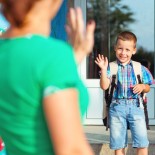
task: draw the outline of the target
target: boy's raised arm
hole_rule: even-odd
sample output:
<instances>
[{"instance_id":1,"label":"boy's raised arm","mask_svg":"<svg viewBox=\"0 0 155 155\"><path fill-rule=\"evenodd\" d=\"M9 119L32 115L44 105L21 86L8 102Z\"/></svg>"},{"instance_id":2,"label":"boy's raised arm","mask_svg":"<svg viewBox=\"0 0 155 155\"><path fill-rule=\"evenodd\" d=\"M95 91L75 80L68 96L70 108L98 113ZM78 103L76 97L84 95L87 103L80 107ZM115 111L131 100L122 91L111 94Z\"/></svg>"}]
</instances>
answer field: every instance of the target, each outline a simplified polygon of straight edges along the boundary
<instances>
[{"instance_id":1,"label":"boy's raised arm","mask_svg":"<svg viewBox=\"0 0 155 155\"><path fill-rule=\"evenodd\" d=\"M107 78L107 71L108 65L108 61L107 57L103 57L105 56L99 54L98 57L96 57L95 63L100 67L101 71L100 83L100 87L104 90L108 89L108 88L110 84L110 80L111 79Z\"/></svg>"}]
</instances>

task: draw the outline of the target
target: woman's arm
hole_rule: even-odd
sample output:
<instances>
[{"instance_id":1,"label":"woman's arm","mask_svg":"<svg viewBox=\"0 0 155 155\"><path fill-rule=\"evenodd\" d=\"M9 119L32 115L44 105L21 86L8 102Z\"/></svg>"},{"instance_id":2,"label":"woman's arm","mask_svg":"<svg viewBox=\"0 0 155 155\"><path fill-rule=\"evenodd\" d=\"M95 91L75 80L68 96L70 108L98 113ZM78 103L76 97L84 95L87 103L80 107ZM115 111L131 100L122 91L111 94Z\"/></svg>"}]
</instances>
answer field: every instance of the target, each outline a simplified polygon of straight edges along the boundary
<instances>
[{"instance_id":1,"label":"woman's arm","mask_svg":"<svg viewBox=\"0 0 155 155\"><path fill-rule=\"evenodd\" d=\"M47 121L48 126L52 141L53 142L55 151L57 155L93 155L93 153L86 139L81 122L80 115L79 111L78 94L76 89L64 89L66 90L59 91L54 94L48 96L44 98L44 110Z\"/></svg>"}]
</instances>

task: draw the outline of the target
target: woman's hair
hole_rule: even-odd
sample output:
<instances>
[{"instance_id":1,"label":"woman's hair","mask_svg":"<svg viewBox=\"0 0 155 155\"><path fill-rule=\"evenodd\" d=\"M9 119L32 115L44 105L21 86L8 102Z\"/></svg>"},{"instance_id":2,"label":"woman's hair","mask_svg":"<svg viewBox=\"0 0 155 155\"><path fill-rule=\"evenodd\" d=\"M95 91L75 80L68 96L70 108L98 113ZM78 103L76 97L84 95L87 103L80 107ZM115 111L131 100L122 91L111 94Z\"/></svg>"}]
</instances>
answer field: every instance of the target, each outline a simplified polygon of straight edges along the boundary
<instances>
[{"instance_id":1,"label":"woman's hair","mask_svg":"<svg viewBox=\"0 0 155 155\"><path fill-rule=\"evenodd\" d=\"M124 41L133 41L135 44L135 49L136 47L137 38L135 34L129 31L124 31L119 34L118 35L116 41L116 45L117 43L117 41L120 39Z\"/></svg>"},{"instance_id":2,"label":"woman's hair","mask_svg":"<svg viewBox=\"0 0 155 155\"><path fill-rule=\"evenodd\" d=\"M39 1L37 0L0 0L1 5L0 10L1 8L1 11L7 20L12 24L17 27L19 27L23 26L25 17L26 15L30 10L36 1Z\"/></svg>"}]
</instances>

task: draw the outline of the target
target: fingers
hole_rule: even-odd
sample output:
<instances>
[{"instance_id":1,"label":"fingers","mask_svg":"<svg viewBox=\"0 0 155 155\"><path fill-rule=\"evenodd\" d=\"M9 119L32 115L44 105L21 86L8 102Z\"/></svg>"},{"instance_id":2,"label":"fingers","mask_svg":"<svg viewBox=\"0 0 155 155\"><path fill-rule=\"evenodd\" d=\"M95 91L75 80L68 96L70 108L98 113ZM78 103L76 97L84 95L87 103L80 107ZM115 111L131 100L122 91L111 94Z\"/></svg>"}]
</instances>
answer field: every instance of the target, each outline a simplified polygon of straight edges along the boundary
<instances>
[{"instance_id":1,"label":"fingers","mask_svg":"<svg viewBox=\"0 0 155 155\"><path fill-rule=\"evenodd\" d=\"M103 67L107 68L108 64L108 60L106 56L105 58L104 56L99 54L98 57L97 56L95 62L100 68Z\"/></svg>"},{"instance_id":2,"label":"fingers","mask_svg":"<svg viewBox=\"0 0 155 155\"><path fill-rule=\"evenodd\" d=\"M101 59L102 59L100 54L98 54L98 58L97 56L95 62L98 66L101 61Z\"/></svg>"},{"instance_id":3,"label":"fingers","mask_svg":"<svg viewBox=\"0 0 155 155\"><path fill-rule=\"evenodd\" d=\"M96 59L95 62L97 65L101 62L100 61Z\"/></svg>"},{"instance_id":4,"label":"fingers","mask_svg":"<svg viewBox=\"0 0 155 155\"><path fill-rule=\"evenodd\" d=\"M108 65L108 59L109 58L105 57L105 63L107 67Z\"/></svg>"},{"instance_id":5,"label":"fingers","mask_svg":"<svg viewBox=\"0 0 155 155\"><path fill-rule=\"evenodd\" d=\"M88 35L91 34L91 35L94 34L95 27L96 25L94 21L92 20L88 22L86 29L86 35L90 36Z\"/></svg>"},{"instance_id":6,"label":"fingers","mask_svg":"<svg viewBox=\"0 0 155 155\"><path fill-rule=\"evenodd\" d=\"M105 60L108 64L108 59L109 58L105 57Z\"/></svg>"},{"instance_id":7,"label":"fingers","mask_svg":"<svg viewBox=\"0 0 155 155\"><path fill-rule=\"evenodd\" d=\"M74 9L72 8L70 8L68 14L67 18L68 20L68 24L72 30L75 30L76 28L76 14Z\"/></svg>"},{"instance_id":8,"label":"fingers","mask_svg":"<svg viewBox=\"0 0 155 155\"><path fill-rule=\"evenodd\" d=\"M134 94L140 94L143 90L139 84L138 84L134 86L133 91Z\"/></svg>"},{"instance_id":9,"label":"fingers","mask_svg":"<svg viewBox=\"0 0 155 155\"><path fill-rule=\"evenodd\" d=\"M95 23L92 19L91 21L89 21L86 27L86 39L89 41L93 41L94 43L94 33L96 24Z\"/></svg>"},{"instance_id":10,"label":"fingers","mask_svg":"<svg viewBox=\"0 0 155 155\"><path fill-rule=\"evenodd\" d=\"M78 6L75 10L76 12L76 14L77 18L76 16L77 29L81 35L82 34L84 33L84 19L83 18L82 11Z\"/></svg>"},{"instance_id":11,"label":"fingers","mask_svg":"<svg viewBox=\"0 0 155 155\"><path fill-rule=\"evenodd\" d=\"M71 42L71 38L72 32L71 27L70 29L69 25L66 25L65 28L68 36L69 42Z\"/></svg>"},{"instance_id":12,"label":"fingers","mask_svg":"<svg viewBox=\"0 0 155 155\"><path fill-rule=\"evenodd\" d=\"M106 61L104 62L108 61L107 57L105 57L102 55L98 54L98 57L96 57L97 62L98 61Z\"/></svg>"},{"instance_id":13,"label":"fingers","mask_svg":"<svg viewBox=\"0 0 155 155\"><path fill-rule=\"evenodd\" d=\"M67 18L68 20L68 25L66 27L66 33L67 31L69 41L73 47L76 54L76 57L81 60L81 57L85 57L87 55L91 52L92 52L94 44L94 39L95 23L94 21L90 21L85 28L85 25L83 17L81 8L75 8L77 9L70 8Z\"/></svg>"},{"instance_id":14,"label":"fingers","mask_svg":"<svg viewBox=\"0 0 155 155\"><path fill-rule=\"evenodd\" d=\"M84 32L84 26L85 28L84 23L84 21L81 8L77 7L76 9L72 8L70 8L68 14L67 18L68 22L68 25L72 31L78 31L80 35L81 34Z\"/></svg>"},{"instance_id":15,"label":"fingers","mask_svg":"<svg viewBox=\"0 0 155 155\"><path fill-rule=\"evenodd\" d=\"M85 35L84 33L85 29L83 17L82 12L83 11L79 8L73 9L75 8L70 8L69 10L68 17L67 15L68 22L66 26L66 31L68 35L70 43L74 46L72 47L80 47L81 45L82 44L77 45L78 43L83 42Z\"/></svg>"}]
</instances>

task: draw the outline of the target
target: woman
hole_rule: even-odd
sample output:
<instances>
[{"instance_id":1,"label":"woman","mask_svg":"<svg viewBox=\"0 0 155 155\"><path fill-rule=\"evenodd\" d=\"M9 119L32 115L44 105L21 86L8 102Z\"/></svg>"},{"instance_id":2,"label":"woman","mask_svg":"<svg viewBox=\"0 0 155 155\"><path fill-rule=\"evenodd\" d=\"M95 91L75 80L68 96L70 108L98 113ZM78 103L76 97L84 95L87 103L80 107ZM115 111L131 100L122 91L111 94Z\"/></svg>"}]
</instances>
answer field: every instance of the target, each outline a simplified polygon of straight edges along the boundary
<instances>
[{"instance_id":1,"label":"woman","mask_svg":"<svg viewBox=\"0 0 155 155\"><path fill-rule=\"evenodd\" d=\"M1 36L0 43L0 69L1 71L0 78L0 134L4 141L8 155L37 155L41 154L48 155L94 155L87 141L82 128L80 115L83 116L86 110L88 103L88 97L87 92L80 79L77 72L76 63L80 63L84 56L90 52L91 52L93 45L93 37L95 25L94 22L88 23L86 31L84 31L84 27L81 10L79 9L71 9L68 18L69 24L66 28L75 52L76 62L75 61L72 47L63 42L48 37L50 32L50 23L57 12L63 0L6 0L0 0L1 4L2 13L10 23L10 28Z\"/></svg>"}]
</instances>

